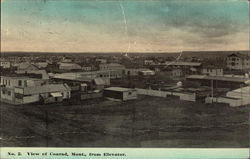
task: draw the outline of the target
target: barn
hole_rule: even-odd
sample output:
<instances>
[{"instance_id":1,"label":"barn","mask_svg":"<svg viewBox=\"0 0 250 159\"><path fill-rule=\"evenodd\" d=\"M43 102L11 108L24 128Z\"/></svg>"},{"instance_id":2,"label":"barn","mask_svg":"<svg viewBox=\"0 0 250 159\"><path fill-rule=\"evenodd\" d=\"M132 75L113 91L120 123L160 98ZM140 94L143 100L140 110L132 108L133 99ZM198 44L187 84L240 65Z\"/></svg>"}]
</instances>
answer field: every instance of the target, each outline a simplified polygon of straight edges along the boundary
<instances>
[{"instance_id":1,"label":"barn","mask_svg":"<svg viewBox=\"0 0 250 159\"><path fill-rule=\"evenodd\" d=\"M110 88L105 88L103 94L105 98L116 101L124 101L137 99L137 91L134 89L129 88L115 87L108 87Z\"/></svg>"}]
</instances>

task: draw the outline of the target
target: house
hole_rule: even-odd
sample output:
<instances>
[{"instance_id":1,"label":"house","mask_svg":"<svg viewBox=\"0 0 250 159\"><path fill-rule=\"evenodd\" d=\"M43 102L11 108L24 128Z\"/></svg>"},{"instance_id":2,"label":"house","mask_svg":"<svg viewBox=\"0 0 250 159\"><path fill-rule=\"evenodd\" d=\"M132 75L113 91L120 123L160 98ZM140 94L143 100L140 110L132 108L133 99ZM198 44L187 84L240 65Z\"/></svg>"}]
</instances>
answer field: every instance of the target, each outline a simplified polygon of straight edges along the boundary
<instances>
[{"instance_id":1,"label":"house","mask_svg":"<svg viewBox=\"0 0 250 159\"><path fill-rule=\"evenodd\" d=\"M33 76L37 78L40 78L45 80L49 80L49 76L47 72L45 71L47 70L26 70L28 71L24 70L18 70L14 72L20 76L29 76L29 77Z\"/></svg>"},{"instance_id":2,"label":"house","mask_svg":"<svg viewBox=\"0 0 250 159\"><path fill-rule=\"evenodd\" d=\"M166 71L170 71L170 72L174 69L179 69L181 70L183 75L197 74L200 71L202 64L203 63L197 62L175 61L166 61L166 62L158 64L151 65L151 68L154 69L158 69Z\"/></svg>"},{"instance_id":3,"label":"house","mask_svg":"<svg viewBox=\"0 0 250 159\"><path fill-rule=\"evenodd\" d=\"M202 68L201 70L201 74L203 74L211 76L223 76L223 69L221 68L209 67L205 67L207 68Z\"/></svg>"},{"instance_id":4,"label":"house","mask_svg":"<svg viewBox=\"0 0 250 159\"><path fill-rule=\"evenodd\" d=\"M72 59L67 57L63 57L61 62L64 63L72 63Z\"/></svg>"},{"instance_id":5,"label":"house","mask_svg":"<svg viewBox=\"0 0 250 159\"><path fill-rule=\"evenodd\" d=\"M65 84L49 84L47 80L33 78L16 76L1 76L1 101L12 104L18 105L23 104L27 104L40 102L47 103L55 102L59 102L65 99L70 99L70 88Z\"/></svg>"},{"instance_id":6,"label":"house","mask_svg":"<svg viewBox=\"0 0 250 159\"><path fill-rule=\"evenodd\" d=\"M105 88L103 94L105 98L116 101L124 101L137 99L137 91L134 89L118 87L108 87L110 88Z\"/></svg>"},{"instance_id":7,"label":"house","mask_svg":"<svg viewBox=\"0 0 250 159\"><path fill-rule=\"evenodd\" d=\"M98 58L100 59L96 59L96 62L103 64L106 64L107 63L107 59L102 59Z\"/></svg>"},{"instance_id":8,"label":"house","mask_svg":"<svg viewBox=\"0 0 250 159\"><path fill-rule=\"evenodd\" d=\"M6 60L1 60L0 63L0 67L4 69L8 69L11 68L11 62Z\"/></svg>"},{"instance_id":9,"label":"house","mask_svg":"<svg viewBox=\"0 0 250 159\"><path fill-rule=\"evenodd\" d=\"M140 71L151 71L149 69L143 68L135 69L137 68L127 68L123 70L123 74L127 76L138 76Z\"/></svg>"},{"instance_id":10,"label":"house","mask_svg":"<svg viewBox=\"0 0 250 159\"><path fill-rule=\"evenodd\" d=\"M114 79L118 79L123 77L123 70L108 70L110 71L107 70L105 71L96 71L97 75L102 78L104 77L105 78Z\"/></svg>"},{"instance_id":11,"label":"house","mask_svg":"<svg viewBox=\"0 0 250 159\"><path fill-rule=\"evenodd\" d=\"M196 69L200 67L201 65L201 63L199 62L191 62L177 61L167 61L164 63L167 67L174 68L180 68L185 69L185 68L187 69L196 68Z\"/></svg>"},{"instance_id":12,"label":"house","mask_svg":"<svg viewBox=\"0 0 250 159\"><path fill-rule=\"evenodd\" d=\"M78 75L73 75L69 73L63 73L65 74L54 75L52 78L55 82L60 83L65 83L70 87L71 91L72 98L84 100L85 99L89 99L98 98L102 97L102 92L103 90L106 85L105 81L101 78L95 77L94 76L90 77ZM110 85L110 80L109 83Z\"/></svg>"},{"instance_id":13,"label":"house","mask_svg":"<svg viewBox=\"0 0 250 159\"><path fill-rule=\"evenodd\" d=\"M117 63L110 63L108 64L101 64L99 65L99 69L100 71L115 70L121 70L125 69L125 66L122 65Z\"/></svg>"},{"instance_id":14,"label":"house","mask_svg":"<svg viewBox=\"0 0 250 159\"><path fill-rule=\"evenodd\" d=\"M67 71L72 70L81 70L82 69L81 66L75 63L60 63L59 65L59 69L64 70L69 70Z\"/></svg>"},{"instance_id":15,"label":"house","mask_svg":"<svg viewBox=\"0 0 250 159\"><path fill-rule=\"evenodd\" d=\"M40 69L44 69L48 66L48 62L38 62L33 64L35 65Z\"/></svg>"},{"instance_id":16,"label":"house","mask_svg":"<svg viewBox=\"0 0 250 159\"><path fill-rule=\"evenodd\" d=\"M69 87L70 87L72 92L75 91L78 93L82 92L91 92L95 90L99 90L102 91L106 85L105 81L101 78L95 77L93 75L93 77L74 75L69 74L65 73L63 74L58 74L51 77L55 82L60 83L67 83ZM84 87L84 88L81 87L85 86ZM109 83L110 85L110 82Z\"/></svg>"},{"instance_id":17,"label":"house","mask_svg":"<svg viewBox=\"0 0 250 159\"><path fill-rule=\"evenodd\" d=\"M20 71L22 70L23 71L38 70L39 70L39 66L38 68L36 65L26 62L24 63L19 63L17 66L17 70Z\"/></svg>"},{"instance_id":18,"label":"house","mask_svg":"<svg viewBox=\"0 0 250 159\"><path fill-rule=\"evenodd\" d=\"M141 70L140 72L139 70L139 75L146 76L151 76L155 75L155 71L149 70Z\"/></svg>"},{"instance_id":19,"label":"house","mask_svg":"<svg viewBox=\"0 0 250 159\"><path fill-rule=\"evenodd\" d=\"M82 70L87 71L92 71L92 67L90 66L82 66Z\"/></svg>"},{"instance_id":20,"label":"house","mask_svg":"<svg viewBox=\"0 0 250 159\"><path fill-rule=\"evenodd\" d=\"M233 53L229 55L229 57L228 55L226 59L227 63L227 68L237 70L246 70L250 69L250 55L238 53Z\"/></svg>"},{"instance_id":21,"label":"house","mask_svg":"<svg viewBox=\"0 0 250 159\"><path fill-rule=\"evenodd\" d=\"M173 77L179 77L183 76L183 73L181 69L173 69L171 72Z\"/></svg>"},{"instance_id":22,"label":"house","mask_svg":"<svg viewBox=\"0 0 250 159\"><path fill-rule=\"evenodd\" d=\"M144 60L144 65L153 65L154 63L154 61L152 60Z\"/></svg>"}]
</instances>

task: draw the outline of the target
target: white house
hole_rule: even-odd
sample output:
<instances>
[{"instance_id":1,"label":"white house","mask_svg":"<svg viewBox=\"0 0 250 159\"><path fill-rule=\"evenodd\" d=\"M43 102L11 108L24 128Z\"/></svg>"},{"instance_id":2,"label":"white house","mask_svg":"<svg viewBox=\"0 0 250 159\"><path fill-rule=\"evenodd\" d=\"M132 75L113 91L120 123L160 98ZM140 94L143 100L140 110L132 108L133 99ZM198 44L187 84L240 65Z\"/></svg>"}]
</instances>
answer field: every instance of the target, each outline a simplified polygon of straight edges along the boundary
<instances>
[{"instance_id":1,"label":"white house","mask_svg":"<svg viewBox=\"0 0 250 159\"><path fill-rule=\"evenodd\" d=\"M10 61L2 60L0 62L0 67L1 67L5 69L11 68L11 62Z\"/></svg>"},{"instance_id":2,"label":"white house","mask_svg":"<svg viewBox=\"0 0 250 159\"><path fill-rule=\"evenodd\" d=\"M0 82L1 88L0 86L1 101L12 104L25 104L38 102L42 101L45 103L62 101L64 99L69 99L70 97L70 89L67 85L61 84L48 84L47 80L32 78L27 77L9 76L1 76L1 84Z\"/></svg>"},{"instance_id":3,"label":"white house","mask_svg":"<svg viewBox=\"0 0 250 159\"><path fill-rule=\"evenodd\" d=\"M144 60L144 65L150 65L154 64L154 61L152 60Z\"/></svg>"},{"instance_id":4,"label":"white house","mask_svg":"<svg viewBox=\"0 0 250 159\"><path fill-rule=\"evenodd\" d=\"M104 97L106 97L108 99L116 101L124 101L137 99L137 91L134 89L118 87L108 87L110 88L105 88L103 93Z\"/></svg>"},{"instance_id":5,"label":"white house","mask_svg":"<svg viewBox=\"0 0 250 159\"><path fill-rule=\"evenodd\" d=\"M203 68L201 69L201 73L206 75L213 76L223 76L223 69L221 68L213 68L209 67L207 68Z\"/></svg>"}]
</instances>

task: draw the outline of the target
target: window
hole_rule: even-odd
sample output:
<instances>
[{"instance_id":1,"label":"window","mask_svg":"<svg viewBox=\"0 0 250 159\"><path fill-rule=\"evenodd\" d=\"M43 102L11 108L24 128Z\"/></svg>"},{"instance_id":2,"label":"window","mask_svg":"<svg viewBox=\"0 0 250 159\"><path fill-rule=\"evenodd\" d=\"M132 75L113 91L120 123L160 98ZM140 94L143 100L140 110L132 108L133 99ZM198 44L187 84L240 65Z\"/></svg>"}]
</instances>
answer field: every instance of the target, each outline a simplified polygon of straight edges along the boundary
<instances>
[{"instance_id":1,"label":"window","mask_svg":"<svg viewBox=\"0 0 250 159\"><path fill-rule=\"evenodd\" d=\"M27 80L24 81L24 86L28 87L27 86Z\"/></svg>"},{"instance_id":2,"label":"window","mask_svg":"<svg viewBox=\"0 0 250 159\"><path fill-rule=\"evenodd\" d=\"M18 86L22 86L22 81L20 80L18 80Z\"/></svg>"},{"instance_id":3,"label":"window","mask_svg":"<svg viewBox=\"0 0 250 159\"><path fill-rule=\"evenodd\" d=\"M10 80L8 80L8 84L10 87Z\"/></svg>"},{"instance_id":4,"label":"window","mask_svg":"<svg viewBox=\"0 0 250 159\"><path fill-rule=\"evenodd\" d=\"M2 90L2 94L6 94L6 91L4 90Z\"/></svg>"},{"instance_id":5,"label":"window","mask_svg":"<svg viewBox=\"0 0 250 159\"><path fill-rule=\"evenodd\" d=\"M8 95L11 96L11 92L9 91L8 90Z\"/></svg>"},{"instance_id":6,"label":"window","mask_svg":"<svg viewBox=\"0 0 250 159\"><path fill-rule=\"evenodd\" d=\"M19 99L23 99L23 95L18 93L15 93L15 98Z\"/></svg>"}]
</instances>

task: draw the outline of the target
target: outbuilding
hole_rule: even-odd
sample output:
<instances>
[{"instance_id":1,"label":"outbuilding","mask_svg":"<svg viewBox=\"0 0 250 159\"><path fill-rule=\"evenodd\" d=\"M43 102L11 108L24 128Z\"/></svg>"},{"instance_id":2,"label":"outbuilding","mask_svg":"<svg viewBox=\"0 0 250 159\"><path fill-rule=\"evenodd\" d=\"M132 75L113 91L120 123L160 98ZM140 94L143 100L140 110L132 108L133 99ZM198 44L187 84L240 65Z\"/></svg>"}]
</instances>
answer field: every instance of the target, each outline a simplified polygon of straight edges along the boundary
<instances>
[{"instance_id":1,"label":"outbuilding","mask_svg":"<svg viewBox=\"0 0 250 159\"><path fill-rule=\"evenodd\" d=\"M137 91L134 89L129 88L115 87L108 87L110 88L105 88L104 91L104 97L106 97L108 99L116 101L124 101L137 99Z\"/></svg>"}]
</instances>

